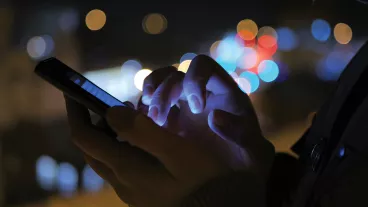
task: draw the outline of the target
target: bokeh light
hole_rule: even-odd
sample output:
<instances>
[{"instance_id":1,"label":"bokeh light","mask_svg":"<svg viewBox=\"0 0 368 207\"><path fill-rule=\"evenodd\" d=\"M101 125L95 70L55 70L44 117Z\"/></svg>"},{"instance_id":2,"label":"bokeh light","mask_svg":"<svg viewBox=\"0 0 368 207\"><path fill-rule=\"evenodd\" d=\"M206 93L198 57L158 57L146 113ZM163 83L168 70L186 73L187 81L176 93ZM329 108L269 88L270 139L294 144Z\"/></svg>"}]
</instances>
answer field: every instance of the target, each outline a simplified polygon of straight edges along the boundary
<instances>
[{"instance_id":1,"label":"bokeh light","mask_svg":"<svg viewBox=\"0 0 368 207\"><path fill-rule=\"evenodd\" d=\"M191 60L186 60L182 62L181 62L178 68L179 71L186 73L188 70L191 63Z\"/></svg>"},{"instance_id":2,"label":"bokeh light","mask_svg":"<svg viewBox=\"0 0 368 207\"><path fill-rule=\"evenodd\" d=\"M278 35L275 29L269 26L265 26L261 28L260 27L258 34L258 44L262 45L262 47L267 48L271 48L277 44L278 36Z\"/></svg>"},{"instance_id":3,"label":"bokeh light","mask_svg":"<svg viewBox=\"0 0 368 207\"><path fill-rule=\"evenodd\" d=\"M255 67L258 62L258 58L257 51L253 48L249 47L245 47L243 52L242 56L240 56L237 62L237 66L242 69L249 69Z\"/></svg>"},{"instance_id":4,"label":"bokeh light","mask_svg":"<svg viewBox=\"0 0 368 207\"><path fill-rule=\"evenodd\" d=\"M352 39L353 34L352 30L350 26L344 23L339 23L335 26L334 31L334 36L337 42L339 42L341 44L348 44Z\"/></svg>"},{"instance_id":5,"label":"bokeh light","mask_svg":"<svg viewBox=\"0 0 368 207\"><path fill-rule=\"evenodd\" d=\"M124 62L121 68L122 72L127 71L125 70L130 70L137 71L142 69L142 66L140 62L136 60L126 60L128 61Z\"/></svg>"},{"instance_id":6,"label":"bokeh light","mask_svg":"<svg viewBox=\"0 0 368 207\"><path fill-rule=\"evenodd\" d=\"M215 59L216 59L218 55L217 54L217 49L221 41L217 41L213 43L210 48L210 56Z\"/></svg>"},{"instance_id":7,"label":"bokeh light","mask_svg":"<svg viewBox=\"0 0 368 207\"><path fill-rule=\"evenodd\" d=\"M258 27L256 23L253 20L247 19L240 21L237 26L237 32L240 37L244 40L253 40L257 35L258 31Z\"/></svg>"},{"instance_id":8,"label":"bokeh light","mask_svg":"<svg viewBox=\"0 0 368 207\"><path fill-rule=\"evenodd\" d=\"M278 66L274 61L270 60L265 60L261 62L258 67L258 74L261 80L262 80L265 82L271 82L275 80L279 74L279 70Z\"/></svg>"},{"instance_id":9,"label":"bokeh light","mask_svg":"<svg viewBox=\"0 0 368 207\"><path fill-rule=\"evenodd\" d=\"M323 80L328 81L333 81L337 80L352 58L353 58L354 54L353 52L339 51L333 51L325 58L321 60L317 66L317 76Z\"/></svg>"},{"instance_id":10,"label":"bokeh light","mask_svg":"<svg viewBox=\"0 0 368 207\"><path fill-rule=\"evenodd\" d=\"M174 67L179 68L180 63L176 63L172 65Z\"/></svg>"},{"instance_id":11,"label":"bokeh light","mask_svg":"<svg viewBox=\"0 0 368 207\"><path fill-rule=\"evenodd\" d=\"M165 31L167 27L167 19L161 14L156 13L152 13L145 16L142 23L143 29L146 33L154 35L159 34Z\"/></svg>"},{"instance_id":12,"label":"bokeh light","mask_svg":"<svg viewBox=\"0 0 368 207\"><path fill-rule=\"evenodd\" d=\"M136 74L134 78L134 84L137 89L141 91L143 91L143 87L144 81L147 76L151 74L152 71L149 69L141 69L143 70L139 70Z\"/></svg>"},{"instance_id":13,"label":"bokeh light","mask_svg":"<svg viewBox=\"0 0 368 207\"><path fill-rule=\"evenodd\" d=\"M298 46L299 42L297 36L293 30L287 27L280 27L282 28L278 28L276 32L277 32L278 36L277 45L278 43L278 48L283 51L290 51L294 49Z\"/></svg>"},{"instance_id":14,"label":"bokeh light","mask_svg":"<svg viewBox=\"0 0 368 207\"><path fill-rule=\"evenodd\" d=\"M90 30L95 31L102 29L106 23L106 19L107 19L106 15L103 11L98 9L93 9L95 10L91 10L86 16L85 21L86 25Z\"/></svg>"},{"instance_id":15,"label":"bokeh light","mask_svg":"<svg viewBox=\"0 0 368 207\"><path fill-rule=\"evenodd\" d=\"M252 89L251 83L247 80L249 79L243 78L237 78L237 82L240 89L244 92L248 94L252 93L251 92L251 87Z\"/></svg>"},{"instance_id":16,"label":"bokeh light","mask_svg":"<svg viewBox=\"0 0 368 207\"><path fill-rule=\"evenodd\" d=\"M88 165L87 164L83 170L82 175L83 181L82 185L84 189L88 192L98 192L102 188L104 184L104 180Z\"/></svg>"},{"instance_id":17,"label":"bokeh light","mask_svg":"<svg viewBox=\"0 0 368 207\"><path fill-rule=\"evenodd\" d=\"M51 190L55 187L56 179L58 172L58 166L55 160L49 156L44 155L40 157L39 157L36 163L36 178L38 183L42 189L50 191Z\"/></svg>"},{"instance_id":18,"label":"bokeh light","mask_svg":"<svg viewBox=\"0 0 368 207\"><path fill-rule=\"evenodd\" d=\"M258 77L255 73L248 71L246 71L242 73L239 76L239 78L243 78L247 80L250 84L250 89L249 93L253 93L254 92L259 88L260 82Z\"/></svg>"},{"instance_id":19,"label":"bokeh light","mask_svg":"<svg viewBox=\"0 0 368 207\"><path fill-rule=\"evenodd\" d=\"M39 59L49 55L53 51L54 47L54 42L51 36L47 35L43 35L45 36L40 36L32 37L27 43L27 51L30 57L34 59Z\"/></svg>"},{"instance_id":20,"label":"bokeh light","mask_svg":"<svg viewBox=\"0 0 368 207\"><path fill-rule=\"evenodd\" d=\"M331 34L331 28L330 24L326 21L322 19L317 19L313 21L311 28L311 32L314 38L319 41L324 42L328 40Z\"/></svg>"},{"instance_id":21,"label":"bokeh light","mask_svg":"<svg viewBox=\"0 0 368 207\"><path fill-rule=\"evenodd\" d=\"M59 168L57 179L57 183L58 189L61 195L65 197L71 197L76 192L78 184L78 173L75 167L72 165L68 163L60 163Z\"/></svg>"},{"instance_id":22,"label":"bokeh light","mask_svg":"<svg viewBox=\"0 0 368 207\"><path fill-rule=\"evenodd\" d=\"M233 72L236 70L238 57L239 58L243 53L244 47L235 39L236 35L236 34L230 34L225 37L220 43L217 48L217 54L216 61L229 73Z\"/></svg>"},{"instance_id":23,"label":"bokeh light","mask_svg":"<svg viewBox=\"0 0 368 207\"><path fill-rule=\"evenodd\" d=\"M70 9L65 11L59 16L58 20L59 26L63 32L72 32L76 30L79 25L79 15L77 10L73 9Z\"/></svg>"},{"instance_id":24,"label":"bokeh light","mask_svg":"<svg viewBox=\"0 0 368 207\"><path fill-rule=\"evenodd\" d=\"M198 55L194 54L196 53L185 53L180 59L180 63L182 63L182 62L187 60L191 60Z\"/></svg>"}]
</instances>

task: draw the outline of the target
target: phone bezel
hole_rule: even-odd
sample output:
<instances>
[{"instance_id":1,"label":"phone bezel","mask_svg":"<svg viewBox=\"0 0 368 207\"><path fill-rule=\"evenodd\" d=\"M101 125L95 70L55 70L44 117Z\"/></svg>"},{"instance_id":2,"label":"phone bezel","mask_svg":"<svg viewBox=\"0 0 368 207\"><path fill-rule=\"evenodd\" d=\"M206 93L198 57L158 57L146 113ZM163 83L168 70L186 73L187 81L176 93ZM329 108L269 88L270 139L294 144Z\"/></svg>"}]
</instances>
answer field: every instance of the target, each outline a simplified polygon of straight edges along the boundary
<instances>
[{"instance_id":1,"label":"phone bezel","mask_svg":"<svg viewBox=\"0 0 368 207\"><path fill-rule=\"evenodd\" d=\"M78 85L71 80L71 76L77 75L92 83L96 87L100 89L113 98L120 102L124 106L126 105L120 101L116 98L107 92L96 85L81 74L71 68L57 59L55 58L49 58L38 63L35 69L35 73L42 78L63 92L68 96L72 98L94 112L103 117L105 116L107 109L111 107L105 103L86 91Z\"/></svg>"}]
</instances>

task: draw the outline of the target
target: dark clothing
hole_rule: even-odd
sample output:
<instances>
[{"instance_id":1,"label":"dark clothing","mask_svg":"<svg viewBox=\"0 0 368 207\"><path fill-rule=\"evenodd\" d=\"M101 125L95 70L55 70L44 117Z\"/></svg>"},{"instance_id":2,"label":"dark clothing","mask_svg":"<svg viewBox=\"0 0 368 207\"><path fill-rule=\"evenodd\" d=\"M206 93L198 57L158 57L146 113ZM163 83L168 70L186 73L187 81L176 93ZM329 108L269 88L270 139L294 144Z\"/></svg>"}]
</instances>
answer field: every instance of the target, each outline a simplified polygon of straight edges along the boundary
<instances>
[{"instance_id":1,"label":"dark clothing","mask_svg":"<svg viewBox=\"0 0 368 207\"><path fill-rule=\"evenodd\" d=\"M341 76L337 87L333 95L321 108L316 115L312 125L294 147L293 151L299 155L299 160L284 154L277 154L267 188L267 205L271 207L278 207L282 206L295 207L343 207L368 206L368 43L358 53ZM193 207L215 207L229 206L233 207L256 206L263 206L261 200L259 203L247 202L250 198L251 202L254 197L249 188L249 180L240 178L239 175L232 175L228 182L224 182L224 178L212 182L189 198ZM238 177L237 181L232 180ZM213 184L218 181L218 185Z\"/></svg>"}]
</instances>

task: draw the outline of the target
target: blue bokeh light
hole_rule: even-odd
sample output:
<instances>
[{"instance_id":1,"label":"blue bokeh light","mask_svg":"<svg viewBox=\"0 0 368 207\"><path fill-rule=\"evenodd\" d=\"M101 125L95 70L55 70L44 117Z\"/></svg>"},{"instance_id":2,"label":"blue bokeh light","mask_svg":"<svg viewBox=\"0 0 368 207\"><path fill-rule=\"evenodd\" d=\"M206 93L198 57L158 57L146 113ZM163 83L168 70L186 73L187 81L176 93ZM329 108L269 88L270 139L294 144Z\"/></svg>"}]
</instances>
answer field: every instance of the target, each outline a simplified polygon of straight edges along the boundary
<instances>
[{"instance_id":1,"label":"blue bokeh light","mask_svg":"<svg viewBox=\"0 0 368 207\"><path fill-rule=\"evenodd\" d=\"M127 71L134 70L132 71L137 71L142 69L142 66L140 62L136 60L127 60L122 66L121 68L122 72Z\"/></svg>"},{"instance_id":2,"label":"blue bokeh light","mask_svg":"<svg viewBox=\"0 0 368 207\"><path fill-rule=\"evenodd\" d=\"M317 19L315 20L314 20L311 27L311 31L314 38L319 41L324 42L328 40L331 34L331 28L330 24L326 21L322 19Z\"/></svg>"},{"instance_id":3,"label":"blue bokeh light","mask_svg":"<svg viewBox=\"0 0 368 207\"><path fill-rule=\"evenodd\" d=\"M294 31L289 28L285 27L283 27L278 29L277 28L278 40L278 49L282 51L290 51L294 49L298 46L299 42L299 41Z\"/></svg>"},{"instance_id":4,"label":"blue bokeh light","mask_svg":"<svg viewBox=\"0 0 368 207\"><path fill-rule=\"evenodd\" d=\"M279 74L279 70L278 66L274 61L270 60L265 60L261 62L258 67L258 74L261 80L262 80L265 82L271 82L275 80L278 76Z\"/></svg>"},{"instance_id":5,"label":"blue bokeh light","mask_svg":"<svg viewBox=\"0 0 368 207\"><path fill-rule=\"evenodd\" d=\"M98 192L102 188L104 184L104 180L88 165L86 165L82 172L83 180L82 179L83 183L82 184L84 189L89 192Z\"/></svg>"},{"instance_id":6,"label":"blue bokeh light","mask_svg":"<svg viewBox=\"0 0 368 207\"><path fill-rule=\"evenodd\" d=\"M181 57L180 62L181 63L186 60L191 60L198 55L194 53L186 53Z\"/></svg>"},{"instance_id":7,"label":"blue bokeh light","mask_svg":"<svg viewBox=\"0 0 368 207\"><path fill-rule=\"evenodd\" d=\"M354 53L350 52L336 51L330 53L327 57L323 59L318 63L317 70L317 76L323 80L328 81L336 81L339 77L350 61L353 57Z\"/></svg>"},{"instance_id":8,"label":"blue bokeh light","mask_svg":"<svg viewBox=\"0 0 368 207\"><path fill-rule=\"evenodd\" d=\"M43 155L37 160L36 165L36 178L41 188L45 190L51 190L55 187L57 172L58 174L58 166L55 160L49 156Z\"/></svg>"},{"instance_id":9,"label":"blue bokeh light","mask_svg":"<svg viewBox=\"0 0 368 207\"><path fill-rule=\"evenodd\" d=\"M245 78L249 82L251 87L250 89L250 93L252 93L256 91L259 87L260 83L258 76L254 73L249 71L244 71L246 72L241 73L239 77L241 78Z\"/></svg>"},{"instance_id":10,"label":"blue bokeh light","mask_svg":"<svg viewBox=\"0 0 368 207\"><path fill-rule=\"evenodd\" d=\"M238 58L242 55L243 51L243 47L242 46L236 39L236 34L229 34L221 41L217 48L217 56L216 61L229 73L234 72L237 66L237 62Z\"/></svg>"},{"instance_id":11,"label":"blue bokeh light","mask_svg":"<svg viewBox=\"0 0 368 207\"><path fill-rule=\"evenodd\" d=\"M57 178L57 186L59 191L62 196L67 197L72 197L75 192L77 188L78 184L78 173L75 167L72 165L68 163L61 163L59 166L59 170Z\"/></svg>"}]
</instances>

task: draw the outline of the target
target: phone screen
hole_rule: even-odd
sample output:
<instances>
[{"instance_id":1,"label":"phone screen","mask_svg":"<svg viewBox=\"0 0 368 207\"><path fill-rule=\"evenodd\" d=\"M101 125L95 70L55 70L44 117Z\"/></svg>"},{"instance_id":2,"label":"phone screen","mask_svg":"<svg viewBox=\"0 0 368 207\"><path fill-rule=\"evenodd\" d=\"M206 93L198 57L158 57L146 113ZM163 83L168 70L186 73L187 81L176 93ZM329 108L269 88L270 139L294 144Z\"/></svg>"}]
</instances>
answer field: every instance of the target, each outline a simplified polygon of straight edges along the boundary
<instances>
[{"instance_id":1,"label":"phone screen","mask_svg":"<svg viewBox=\"0 0 368 207\"><path fill-rule=\"evenodd\" d=\"M116 106L124 106L124 104L114 97L98 87L94 84L84 77L78 74L73 74L70 79L76 84L86 91L87 92L106 104L111 107Z\"/></svg>"}]
</instances>

